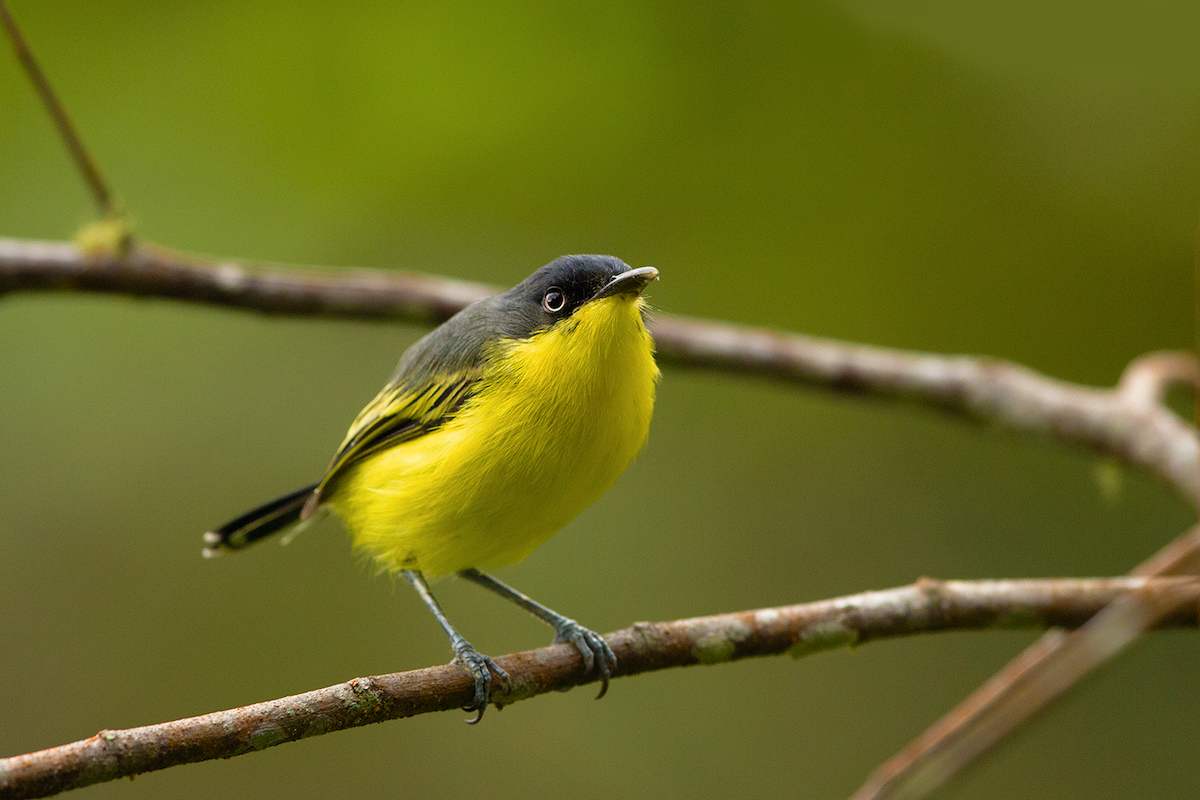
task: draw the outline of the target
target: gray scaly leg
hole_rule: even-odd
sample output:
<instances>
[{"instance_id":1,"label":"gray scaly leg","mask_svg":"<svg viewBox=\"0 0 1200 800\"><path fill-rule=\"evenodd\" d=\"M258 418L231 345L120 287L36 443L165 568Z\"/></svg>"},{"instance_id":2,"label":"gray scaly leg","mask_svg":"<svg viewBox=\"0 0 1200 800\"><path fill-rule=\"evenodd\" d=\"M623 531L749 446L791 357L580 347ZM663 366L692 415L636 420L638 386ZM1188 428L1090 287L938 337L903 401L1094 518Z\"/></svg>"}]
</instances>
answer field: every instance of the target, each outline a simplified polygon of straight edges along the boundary
<instances>
[{"instance_id":1,"label":"gray scaly leg","mask_svg":"<svg viewBox=\"0 0 1200 800\"><path fill-rule=\"evenodd\" d=\"M586 675L598 671L603 686L596 698L603 697L608 688L610 679L616 668L616 657L610 647L600 635L557 613L493 577L484 574L475 569L469 569L457 573L462 577L475 583L513 602L553 627L556 633L555 643L569 642L575 645L583 657Z\"/></svg>"},{"instance_id":2,"label":"gray scaly leg","mask_svg":"<svg viewBox=\"0 0 1200 800\"><path fill-rule=\"evenodd\" d=\"M453 649L458 659L471 673L475 682L475 694L472 704L463 710L476 711L476 717L467 721L470 725L480 721L487 706L490 698L491 673L494 672L502 681L506 692L510 686L509 675L489 657L481 654L454 628L431 593L423 576L419 571L409 570L402 570L403 576L408 580L448 635Z\"/></svg>"}]
</instances>

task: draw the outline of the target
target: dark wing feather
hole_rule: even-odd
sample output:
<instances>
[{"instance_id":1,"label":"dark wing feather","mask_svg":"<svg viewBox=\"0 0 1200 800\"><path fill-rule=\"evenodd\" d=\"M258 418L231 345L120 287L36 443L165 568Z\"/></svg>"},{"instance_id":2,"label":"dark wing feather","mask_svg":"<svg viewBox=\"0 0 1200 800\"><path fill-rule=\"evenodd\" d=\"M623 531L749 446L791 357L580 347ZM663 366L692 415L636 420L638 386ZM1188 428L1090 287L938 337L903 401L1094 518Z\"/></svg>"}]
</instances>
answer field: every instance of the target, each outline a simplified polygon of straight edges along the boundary
<instances>
[{"instance_id":1,"label":"dark wing feather","mask_svg":"<svg viewBox=\"0 0 1200 800\"><path fill-rule=\"evenodd\" d=\"M474 392L481 370L474 368L450 374L424 376L426 381L414 387L393 380L360 413L352 425L309 504L305 516L325 499L323 495L335 480L350 466L371 454L419 437L439 427L451 418L461 406Z\"/></svg>"}]
</instances>

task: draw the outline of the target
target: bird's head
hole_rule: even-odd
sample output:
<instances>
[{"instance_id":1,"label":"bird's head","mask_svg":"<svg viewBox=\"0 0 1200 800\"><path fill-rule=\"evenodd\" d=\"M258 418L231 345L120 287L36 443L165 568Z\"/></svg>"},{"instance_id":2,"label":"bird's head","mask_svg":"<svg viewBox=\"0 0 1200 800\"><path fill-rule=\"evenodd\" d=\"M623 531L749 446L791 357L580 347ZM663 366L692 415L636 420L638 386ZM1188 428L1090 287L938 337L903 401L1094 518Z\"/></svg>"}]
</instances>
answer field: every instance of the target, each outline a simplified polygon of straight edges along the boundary
<instances>
[{"instance_id":1,"label":"bird's head","mask_svg":"<svg viewBox=\"0 0 1200 800\"><path fill-rule=\"evenodd\" d=\"M658 271L652 267L632 268L616 257L599 255L570 255L561 257L540 268L519 284L496 299L510 326L506 333L513 338L523 338L562 326L575 327L581 324L601 324L635 316L639 321L645 304L641 299L641 292L658 277Z\"/></svg>"},{"instance_id":2,"label":"bird's head","mask_svg":"<svg viewBox=\"0 0 1200 800\"><path fill-rule=\"evenodd\" d=\"M568 361L589 362L605 358L614 349L639 349L649 354L653 347L643 319L646 306L640 294L659 274L653 267L632 268L616 257L599 255L568 255L543 266L510 290L473 304L423 338L403 355L393 380L415 385L432 373L454 373L473 368L522 343L534 345L531 352L542 354L537 362L548 369Z\"/></svg>"}]
</instances>

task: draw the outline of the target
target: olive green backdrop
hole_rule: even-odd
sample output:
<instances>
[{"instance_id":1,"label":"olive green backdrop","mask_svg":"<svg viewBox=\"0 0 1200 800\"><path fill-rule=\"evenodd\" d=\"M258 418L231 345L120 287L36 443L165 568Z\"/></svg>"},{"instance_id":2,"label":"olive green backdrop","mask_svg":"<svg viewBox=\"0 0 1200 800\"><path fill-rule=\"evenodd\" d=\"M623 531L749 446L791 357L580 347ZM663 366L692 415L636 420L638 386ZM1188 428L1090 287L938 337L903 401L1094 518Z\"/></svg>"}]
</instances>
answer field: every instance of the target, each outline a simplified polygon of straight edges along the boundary
<instances>
[{"instance_id":1,"label":"olive green backdrop","mask_svg":"<svg viewBox=\"0 0 1200 800\"><path fill-rule=\"evenodd\" d=\"M1193 342L1192 265L1200 183L1200 6L1183 0L1137 4L892 2L523 4L12 2L35 48L144 236L181 248L246 258L425 271L507 285L563 252L605 252L662 270L650 300L662 309L900 347L998 355L1071 380L1108 385L1137 353ZM16 296L0 301L0 751L8 756L92 735L290 694L359 676L446 662L446 638L407 587L371 575L330 520L283 548L272 543L217 562L199 558L201 532L251 505L313 479L419 327L281 319L159 302L80 296ZM752 380L667 369L648 448L612 492L504 579L600 631L656 620L781 604L906 583L920 577L1105 576L1124 571L1193 522L1186 505L1145 476L1113 472L1092 456L909 407ZM468 729L457 712L391 723L85 790L90 797L845 797L870 771L1035 637L1025 632L924 637L794 660L781 658L620 679L601 703L586 689L520 703ZM1200 797L1196 636L1177 632L1143 640L950 792L949 797ZM92 216L87 196L6 45L0 63L0 235L63 239ZM473 586L450 580L437 586L449 614L480 649L496 655L547 643L548 630Z\"/></svg>"}]
</instances>

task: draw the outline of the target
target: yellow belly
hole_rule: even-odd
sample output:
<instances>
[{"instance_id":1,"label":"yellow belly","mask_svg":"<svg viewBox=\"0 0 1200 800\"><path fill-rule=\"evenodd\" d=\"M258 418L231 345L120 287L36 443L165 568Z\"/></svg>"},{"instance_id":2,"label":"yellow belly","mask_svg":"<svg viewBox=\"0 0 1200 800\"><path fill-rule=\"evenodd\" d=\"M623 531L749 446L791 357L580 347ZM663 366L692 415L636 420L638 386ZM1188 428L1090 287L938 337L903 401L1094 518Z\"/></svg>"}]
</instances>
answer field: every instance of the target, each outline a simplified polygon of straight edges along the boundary
<instances>
[{"instance_id":1,"label":"yellow belly","mask_svg":"<svg viewBox=\"0 0 1200 800\"><path fill-rule=\"evenodd\" d=\"M488 569L521 560L605 492L630 463L647 438L658 374L649 335L641 321L641 301L619 296L587 304L565 322L528 340L503 342L478 391L449 422L427 435L370 456L349 470L334 489L330 501L345 520L355 545L369 552L386 570L415 569L434 576L471 568Z\"/></svg>"}]
</instances>

